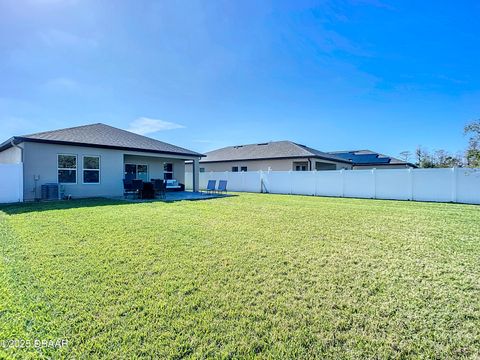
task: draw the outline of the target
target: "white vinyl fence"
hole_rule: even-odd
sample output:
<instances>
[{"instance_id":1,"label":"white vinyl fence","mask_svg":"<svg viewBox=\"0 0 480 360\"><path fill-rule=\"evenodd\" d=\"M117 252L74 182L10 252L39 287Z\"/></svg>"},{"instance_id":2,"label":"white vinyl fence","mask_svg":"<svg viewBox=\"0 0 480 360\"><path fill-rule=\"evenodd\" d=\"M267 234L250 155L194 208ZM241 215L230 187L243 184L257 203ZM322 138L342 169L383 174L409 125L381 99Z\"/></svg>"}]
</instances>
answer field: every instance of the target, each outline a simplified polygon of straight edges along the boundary
<instances>
[{"instance_id":1,"label":"white vinyl fence","mask_svg":"<svg viewBox=\"0 0 480 360\"><path fill-rule=\"evenodd\" d=\"M480 204L480 169L448 168L450 169L391 169L320 171L310 171L302 172L298 171L242 172L210 172L200 173L200 189L205 189L209 179L228 181L227 190L232 191L260 192L325 196L385 199L465 203ZM188 172L184 178L188 179L186 186L188 190L192 188L191 180L192 176Z\"/></svg>"},{"instance_id":2,"label":"white vinyl fence","mask_svg":"<svg viewBox=\"0 0 480 360\"><path fill-rule=\"evenodd\" d=\"M0 203L23 202L23 164L0 164Z\"/></svg>"}]
</instances>

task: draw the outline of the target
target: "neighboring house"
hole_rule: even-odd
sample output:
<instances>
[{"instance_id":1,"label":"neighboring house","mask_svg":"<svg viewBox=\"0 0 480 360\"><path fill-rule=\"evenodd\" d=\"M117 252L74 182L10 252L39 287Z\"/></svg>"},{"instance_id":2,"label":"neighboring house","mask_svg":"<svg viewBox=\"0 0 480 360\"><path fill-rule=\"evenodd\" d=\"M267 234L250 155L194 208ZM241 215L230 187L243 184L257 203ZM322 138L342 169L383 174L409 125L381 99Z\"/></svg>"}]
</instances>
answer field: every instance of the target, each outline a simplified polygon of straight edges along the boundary
<instances>
[{"instance_id":1,"label":"neighboring house","mask_svg":"<svg viewBox=\"0 0 480 360\"><path fill-rule=\"evenodd\" d=\"M40 197L41 185L47 183L59 183L65 190L65 194L75 197L123 196L123 178L135 178L150 182L150 178L175 179L180 183L185 183L185 161L191 161L194 190L198 192L198 162L203 155L193 151L103 124L99 123L89 125L13 137L0 145L0 163L23 163L24 191L24 200L32 200Z\"/></svg>"},{"instance_id":2,"label":"neighboring house","mask_svg":"<svg viewBox=\"0 0 480 360\"><path fill-rule=\"evenodd\" d=\"M349 160L302 145L289 141L278 141L264 143L233 146L227 147L212 151L206 153L206 157L200 160L200 172L221 171L231 171L231 172L268 170L279 171L288 171L335 170L352 168L352 164ZM192 164L186 164L187 173L192 171Z\"/></svg>"},{"instance_id":3,"label":"neighboring house","mask_svg":"<svg viewBox=\"0 0 480 360\"><path fill-rule=\"evenodd\" d=\"M366 169L371 169L375 168L380 169L393 169L416 168L414 164L392 157L371 151L372 150L355 150L351 151L342 151L328 152L331 154L349 161L353 162L353 169L357 170Z\"/></svg>"}]
</instances>

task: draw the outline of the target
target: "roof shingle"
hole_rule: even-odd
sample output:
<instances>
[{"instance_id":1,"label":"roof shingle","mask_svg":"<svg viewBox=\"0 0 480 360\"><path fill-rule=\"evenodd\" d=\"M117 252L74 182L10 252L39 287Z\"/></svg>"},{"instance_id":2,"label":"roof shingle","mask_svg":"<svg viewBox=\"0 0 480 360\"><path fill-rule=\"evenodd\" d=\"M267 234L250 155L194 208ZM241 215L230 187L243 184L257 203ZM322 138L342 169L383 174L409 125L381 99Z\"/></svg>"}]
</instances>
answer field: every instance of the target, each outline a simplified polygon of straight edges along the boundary
<instances>
[{"instance_id":1,"label":"roof shingle","mask_svg":"<svg viewBox=\"0 0 480 360\"><path fill-rule=\"evenodd\" d=\"M94 146L110 148L127 149L137 151L162 153L166 153L180 155L196 156L200 157L204 155L198 153L187 149L124 130L100 123L56 130L14 137L14 141L29 141L40 142L63 143L82 146ZM6 141L1 147L8 146Z\"/></svg>"},{"instance_id":2,"label":"roof shingle","mask_svg":"<svg viewBox=\"0 0 480 360\"><path fill-rule=\"evenodd\" d=\"M274 142L244 145L231 146L207 152L205 158L200 161L203 162L215 162L239 160L251 160L283 158L299 158L314 157L334 161L346 163L350 163L350 161L312 148L289 141L278 141Z\"/></svg>"}]
</instances>

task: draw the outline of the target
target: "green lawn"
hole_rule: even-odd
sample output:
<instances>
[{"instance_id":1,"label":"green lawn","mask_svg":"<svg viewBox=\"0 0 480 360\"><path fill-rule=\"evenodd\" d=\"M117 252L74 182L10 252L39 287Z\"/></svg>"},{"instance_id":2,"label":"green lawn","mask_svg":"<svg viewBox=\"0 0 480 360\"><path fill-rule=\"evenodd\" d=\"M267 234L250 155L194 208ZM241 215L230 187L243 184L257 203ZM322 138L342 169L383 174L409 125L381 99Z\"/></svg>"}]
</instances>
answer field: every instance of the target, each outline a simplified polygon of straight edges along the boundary
<instances>
[{"instance_id":1,"label":"green lawn","mask_svg":"<svg viewBox=\"0 0 480 360\"><path fill-rule=\"evenodd\" d=\"M95 200L4 206L0 208L0 341L11 339L67 339L69 344L59 349L49 347L16 349L0 347L0 357L109 358L244 358L410 358L479 358L480 352L480 206L253 194L241 194L234 197L203 201L167 203L131 203Z\"/></svg>"}]
</instances>

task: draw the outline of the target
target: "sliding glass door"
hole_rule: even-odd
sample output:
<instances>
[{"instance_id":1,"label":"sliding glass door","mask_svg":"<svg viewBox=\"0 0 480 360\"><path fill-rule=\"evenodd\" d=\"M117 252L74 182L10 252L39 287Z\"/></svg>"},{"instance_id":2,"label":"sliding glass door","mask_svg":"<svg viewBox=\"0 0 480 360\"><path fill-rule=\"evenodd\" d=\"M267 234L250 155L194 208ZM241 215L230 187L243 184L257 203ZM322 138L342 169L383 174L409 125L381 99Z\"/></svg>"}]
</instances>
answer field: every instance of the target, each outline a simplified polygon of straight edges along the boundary
<instances>
[{"instance_id":1,"label":"sliding glass door","mask_svg":"<svg viewBox=\"0 0 480 360\"><path fill-rule=\"evenodd\" d=\"M149 181L148 170L148 165L144 164L125 164L125 169L124 173L125 175L125 179L128 180L139 179L145 181Z\"/></svg>"}]
</instances>

